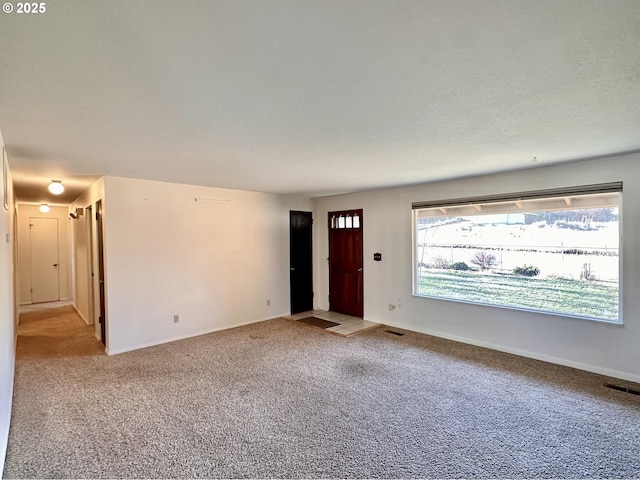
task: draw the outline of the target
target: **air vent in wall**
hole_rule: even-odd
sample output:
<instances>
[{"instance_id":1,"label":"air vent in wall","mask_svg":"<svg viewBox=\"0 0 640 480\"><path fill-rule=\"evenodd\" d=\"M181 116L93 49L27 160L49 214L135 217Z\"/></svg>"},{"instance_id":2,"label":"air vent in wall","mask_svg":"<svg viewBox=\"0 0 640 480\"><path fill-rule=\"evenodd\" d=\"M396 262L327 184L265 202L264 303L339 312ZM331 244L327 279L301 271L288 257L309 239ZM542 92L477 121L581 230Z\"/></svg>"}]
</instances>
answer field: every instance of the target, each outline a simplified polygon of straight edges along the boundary
<instances>
[{"instance_id":1,"label":"air vent in wall","mask_svg":"<svg viewBox=\"0 0 640 480\"><path fill-rule=\"evenodd\" d=\"M384 332L388 333L398 336L404 336L404 333L388 330L387 330Z\"/></svg>"}]
</instances>

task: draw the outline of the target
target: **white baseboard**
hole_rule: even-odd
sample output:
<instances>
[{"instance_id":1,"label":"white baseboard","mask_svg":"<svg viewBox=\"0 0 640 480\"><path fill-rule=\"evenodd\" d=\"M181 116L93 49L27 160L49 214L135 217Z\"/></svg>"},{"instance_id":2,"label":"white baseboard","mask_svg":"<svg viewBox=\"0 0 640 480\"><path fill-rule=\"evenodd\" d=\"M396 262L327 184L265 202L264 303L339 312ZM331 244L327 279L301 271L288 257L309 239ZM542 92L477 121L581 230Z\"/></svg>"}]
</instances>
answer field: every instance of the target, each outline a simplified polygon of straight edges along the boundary
<instances>
[{"instance_id":1,"label":"white baseboard","mask_svg":"<svg viewBox=\"0 0 640 480\"><path fill-rule=\"evenodd\" d=\"M436 331L402 323L390 322L381 322L374 320L368 320L370 321L402 329L468 344L491 349L524 357L564 366L637 383L640 383L640 376L626 372L606 368L565 359L561 358L513 348L500 345Z\"/></svg>"},{"instance_id":2,"label":"white baseboard","mask_svg":"<svg viewBox=\"0 0 640 480\"><path fill-rule=\"evenodd\" d=\"M275 316L251 321L241 322L196 332L186 334L141 344L115 349L105 348L107 355L114 355L145 348L172 342L198 336L239 327L252 324L275 319L283 317L287 315L286 312Z\"/></svg>"},{"instance_id":3,"label":"white baseboard","mask_svg":"<svg viewBox=\"0 0 640 480\"><path fill-rule=\"evenodd\" d=\"M92 325L89 322L76 305L73 303L72 305L76 312L84 321L87 325L88 326Z\"/></svg>"}]
</instances>

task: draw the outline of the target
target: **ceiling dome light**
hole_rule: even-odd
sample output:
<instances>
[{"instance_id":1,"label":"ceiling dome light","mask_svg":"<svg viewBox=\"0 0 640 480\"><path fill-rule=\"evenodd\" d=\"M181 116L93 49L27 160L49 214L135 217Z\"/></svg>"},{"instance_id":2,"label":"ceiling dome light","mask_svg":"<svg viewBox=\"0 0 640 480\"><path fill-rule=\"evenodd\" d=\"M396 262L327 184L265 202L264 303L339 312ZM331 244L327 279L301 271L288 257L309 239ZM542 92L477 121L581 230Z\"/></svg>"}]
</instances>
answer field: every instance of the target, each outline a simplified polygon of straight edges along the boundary
<instances>
[{"instance_id":1,"label":"ceiling dome light","mask_svg":"<svg viewBox=\"0 0 640 480\"><path fill-rule=\"evenodd\" d=\"M48 213L50 210L50 209L49 205L45 204L41 204L39 208L40 212L44 213Z\"/></svg>"},{"instance_id":2,"label":"ceiling dome light","mask_svg":"<svg viewBox=\"0 0 640 480\"><path fill-rule=\"evenodd\" d=\"M64 186L63 186L61 181L57 180L52 180L48 187L49 191L53 194L58 195L64 192Z\"/></svg>"}]
</instances>

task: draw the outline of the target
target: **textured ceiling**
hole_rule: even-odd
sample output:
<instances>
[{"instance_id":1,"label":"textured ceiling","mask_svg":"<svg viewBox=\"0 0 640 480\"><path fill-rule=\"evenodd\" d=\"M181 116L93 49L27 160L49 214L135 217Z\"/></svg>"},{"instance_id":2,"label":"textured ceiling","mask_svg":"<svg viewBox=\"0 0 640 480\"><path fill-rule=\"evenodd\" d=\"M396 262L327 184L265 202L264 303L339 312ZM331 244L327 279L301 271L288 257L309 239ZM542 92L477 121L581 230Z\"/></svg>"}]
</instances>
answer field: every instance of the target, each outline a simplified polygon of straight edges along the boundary
<instances>
[{"instance_id":1,"label":"textured ceiling","mask_svg":"<svg viewBox=\"0 0 640 480\"><path fill-rule=\"evenodd\" d=\"M640 149L640 0L410 0L291 0L149 1L59 0L46 2L45 14L0 14L0 124L20 200L44 200L44 188L51 178L62 178L73 196L98 176L112 175L269 192L323 195L510 170Z\"/></svg>"}]
</instances>

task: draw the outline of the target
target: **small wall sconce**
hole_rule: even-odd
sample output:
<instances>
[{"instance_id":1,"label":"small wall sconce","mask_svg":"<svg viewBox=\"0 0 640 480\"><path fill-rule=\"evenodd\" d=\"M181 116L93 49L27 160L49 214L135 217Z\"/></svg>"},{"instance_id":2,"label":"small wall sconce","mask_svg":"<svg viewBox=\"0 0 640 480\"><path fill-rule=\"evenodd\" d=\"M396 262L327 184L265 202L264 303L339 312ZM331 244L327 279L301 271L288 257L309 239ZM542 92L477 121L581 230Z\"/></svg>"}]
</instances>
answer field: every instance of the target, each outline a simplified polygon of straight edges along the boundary
<instances>
[{"instance_id":1,"label":"small wall sconce","mask_svg":"<svg viewBox=\"0 0 640 480\"><path fill-rule=\"evenodd\" d=\"M51 182L48 187L48 190L53 194L58 195L63 193L64 191L64 186L63 186L61 181L59 180L51 180Z\"/></svg>"},{"instance_id":2,"label":"small wall sconce","mask_svg":"<svg viewBox=\"0 0 640 480\"><path fill-rule=\"evenodd\" d=\"M39 208L39 211L43 213L48 213L50 210L50 208L48 204L41 204Z\"/></svg>"}]
</instances>

